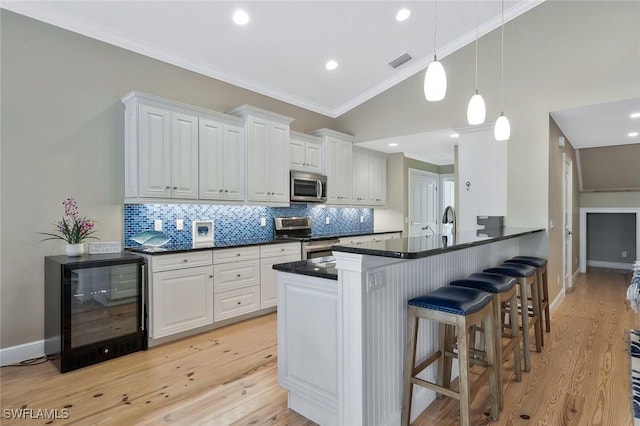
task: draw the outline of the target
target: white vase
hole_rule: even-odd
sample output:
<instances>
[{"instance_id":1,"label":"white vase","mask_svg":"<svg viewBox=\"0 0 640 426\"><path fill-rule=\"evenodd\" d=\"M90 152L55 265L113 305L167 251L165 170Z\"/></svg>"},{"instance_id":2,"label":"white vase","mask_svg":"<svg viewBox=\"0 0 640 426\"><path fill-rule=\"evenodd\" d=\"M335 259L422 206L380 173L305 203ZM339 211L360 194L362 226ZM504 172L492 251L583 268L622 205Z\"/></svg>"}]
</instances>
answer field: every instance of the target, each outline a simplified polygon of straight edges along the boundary
<instances>
[{"instance_id":1,"label":"white vase","mask_svg":"<svg viewBox=\"0 0 640 426\"><path fill-rule=\"evenodd\" d=\"M84 247L83 243L79 243L75 244L67 244L65 247L65 254L68 256L78 256L82 255L84 251Z\"/></svg>"}]
</instances>

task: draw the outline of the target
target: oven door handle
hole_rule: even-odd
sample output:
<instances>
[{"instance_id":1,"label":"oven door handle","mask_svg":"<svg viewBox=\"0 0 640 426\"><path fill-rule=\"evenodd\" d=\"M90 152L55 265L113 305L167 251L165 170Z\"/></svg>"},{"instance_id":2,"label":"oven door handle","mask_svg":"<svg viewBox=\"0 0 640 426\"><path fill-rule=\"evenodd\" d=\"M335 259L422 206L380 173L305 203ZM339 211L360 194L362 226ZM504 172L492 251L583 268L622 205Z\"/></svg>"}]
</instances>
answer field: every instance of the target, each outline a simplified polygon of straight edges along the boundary
<instances>
[{"instance_id":1,"label":"oven door handle","mask_svg":"<svg viewBox=\"0 0 640 426\"><path fill-rule=\"evenodd\" d=\"M316 182L316 197L319 201L321 199L322 193L322 184L319 179Z\"/></svg>"}]
</instances>

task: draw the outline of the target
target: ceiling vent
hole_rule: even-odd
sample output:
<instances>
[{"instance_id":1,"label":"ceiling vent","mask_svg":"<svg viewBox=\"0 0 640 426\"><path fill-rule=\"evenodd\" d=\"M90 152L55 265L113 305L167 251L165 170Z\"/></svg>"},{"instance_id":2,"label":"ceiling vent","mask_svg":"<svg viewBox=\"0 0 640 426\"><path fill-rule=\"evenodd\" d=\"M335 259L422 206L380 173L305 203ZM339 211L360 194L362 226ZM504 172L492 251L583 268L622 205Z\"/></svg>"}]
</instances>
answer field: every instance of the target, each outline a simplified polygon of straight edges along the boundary
<instances>
[{"instance_id":1,"label":"ceiling vent","mask_svg":"<svg viewBox=\"0 0 640 426\"><path fill-rule=\"evenodd\" d=\"M395 59L390 62L389 63L390 66L395 69L412 59L412 58L408 53L404 53L404 54Z\"/></svg>"}]
</instances>

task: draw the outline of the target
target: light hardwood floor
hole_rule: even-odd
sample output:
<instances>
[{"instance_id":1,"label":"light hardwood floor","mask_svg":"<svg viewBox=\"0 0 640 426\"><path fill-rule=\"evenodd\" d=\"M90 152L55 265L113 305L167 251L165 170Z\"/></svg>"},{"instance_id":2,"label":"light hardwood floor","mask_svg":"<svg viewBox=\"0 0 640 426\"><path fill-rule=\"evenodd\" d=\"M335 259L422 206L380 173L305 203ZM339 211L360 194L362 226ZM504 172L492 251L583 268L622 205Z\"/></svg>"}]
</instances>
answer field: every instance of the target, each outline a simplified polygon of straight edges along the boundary
<instances>
[{"instance_id":1,"label":"light hardwood floor","mask_svg":"<svg viewBox=\"0 0 640 426\"><path fill-rule=\"evenodd\" d=\"M50 362L34 366L2 368L0 378L0 424L95 424L106 425L161 424L260 425L264 424L313 425L310 421L286 408L286 393L277 383L276 316L272 314L65 374L59 374ZM489 405L487 395L483 392L473 401L472 424L529 425L631 425L626 329L637 328L636 317L624 302L631 274L612 271L593 270L577 279L575 288L554 313L551 335L547 334L544 351L540 354L532 352L532 373L523 374L523 382L515 382L512 369L506 363L505 406L497 422L492 422L484 413ZM458 425L457 402L445 399L435 403L416 420L415 425ZM69 419L14 420L5 418L6 409L33 409L68 409Z\"/></svg>"}]
</instances>

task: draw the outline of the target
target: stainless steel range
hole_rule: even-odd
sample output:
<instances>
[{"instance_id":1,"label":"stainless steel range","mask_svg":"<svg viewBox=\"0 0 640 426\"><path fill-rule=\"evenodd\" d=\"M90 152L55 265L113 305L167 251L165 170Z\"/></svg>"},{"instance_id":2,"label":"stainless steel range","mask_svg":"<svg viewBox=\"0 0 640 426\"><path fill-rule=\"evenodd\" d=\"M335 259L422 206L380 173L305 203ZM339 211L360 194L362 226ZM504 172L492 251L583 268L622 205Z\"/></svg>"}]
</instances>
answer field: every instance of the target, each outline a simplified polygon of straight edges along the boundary
<instances>
[{"instance_id":1,"label":"stainless steel range","mask_svg":"<svg viewBox=\"0 0 640 426\"><path fill-rule=\"evenodd\" d=\"M339 244L339 240L333 236L313 236L312 231L313 222L312 217L305 217L274 218L275 239L283 239L301 241L301 249L302 259L307 259L330 256L332 255L331 246Z\"/></svg>"}]
</instances>

